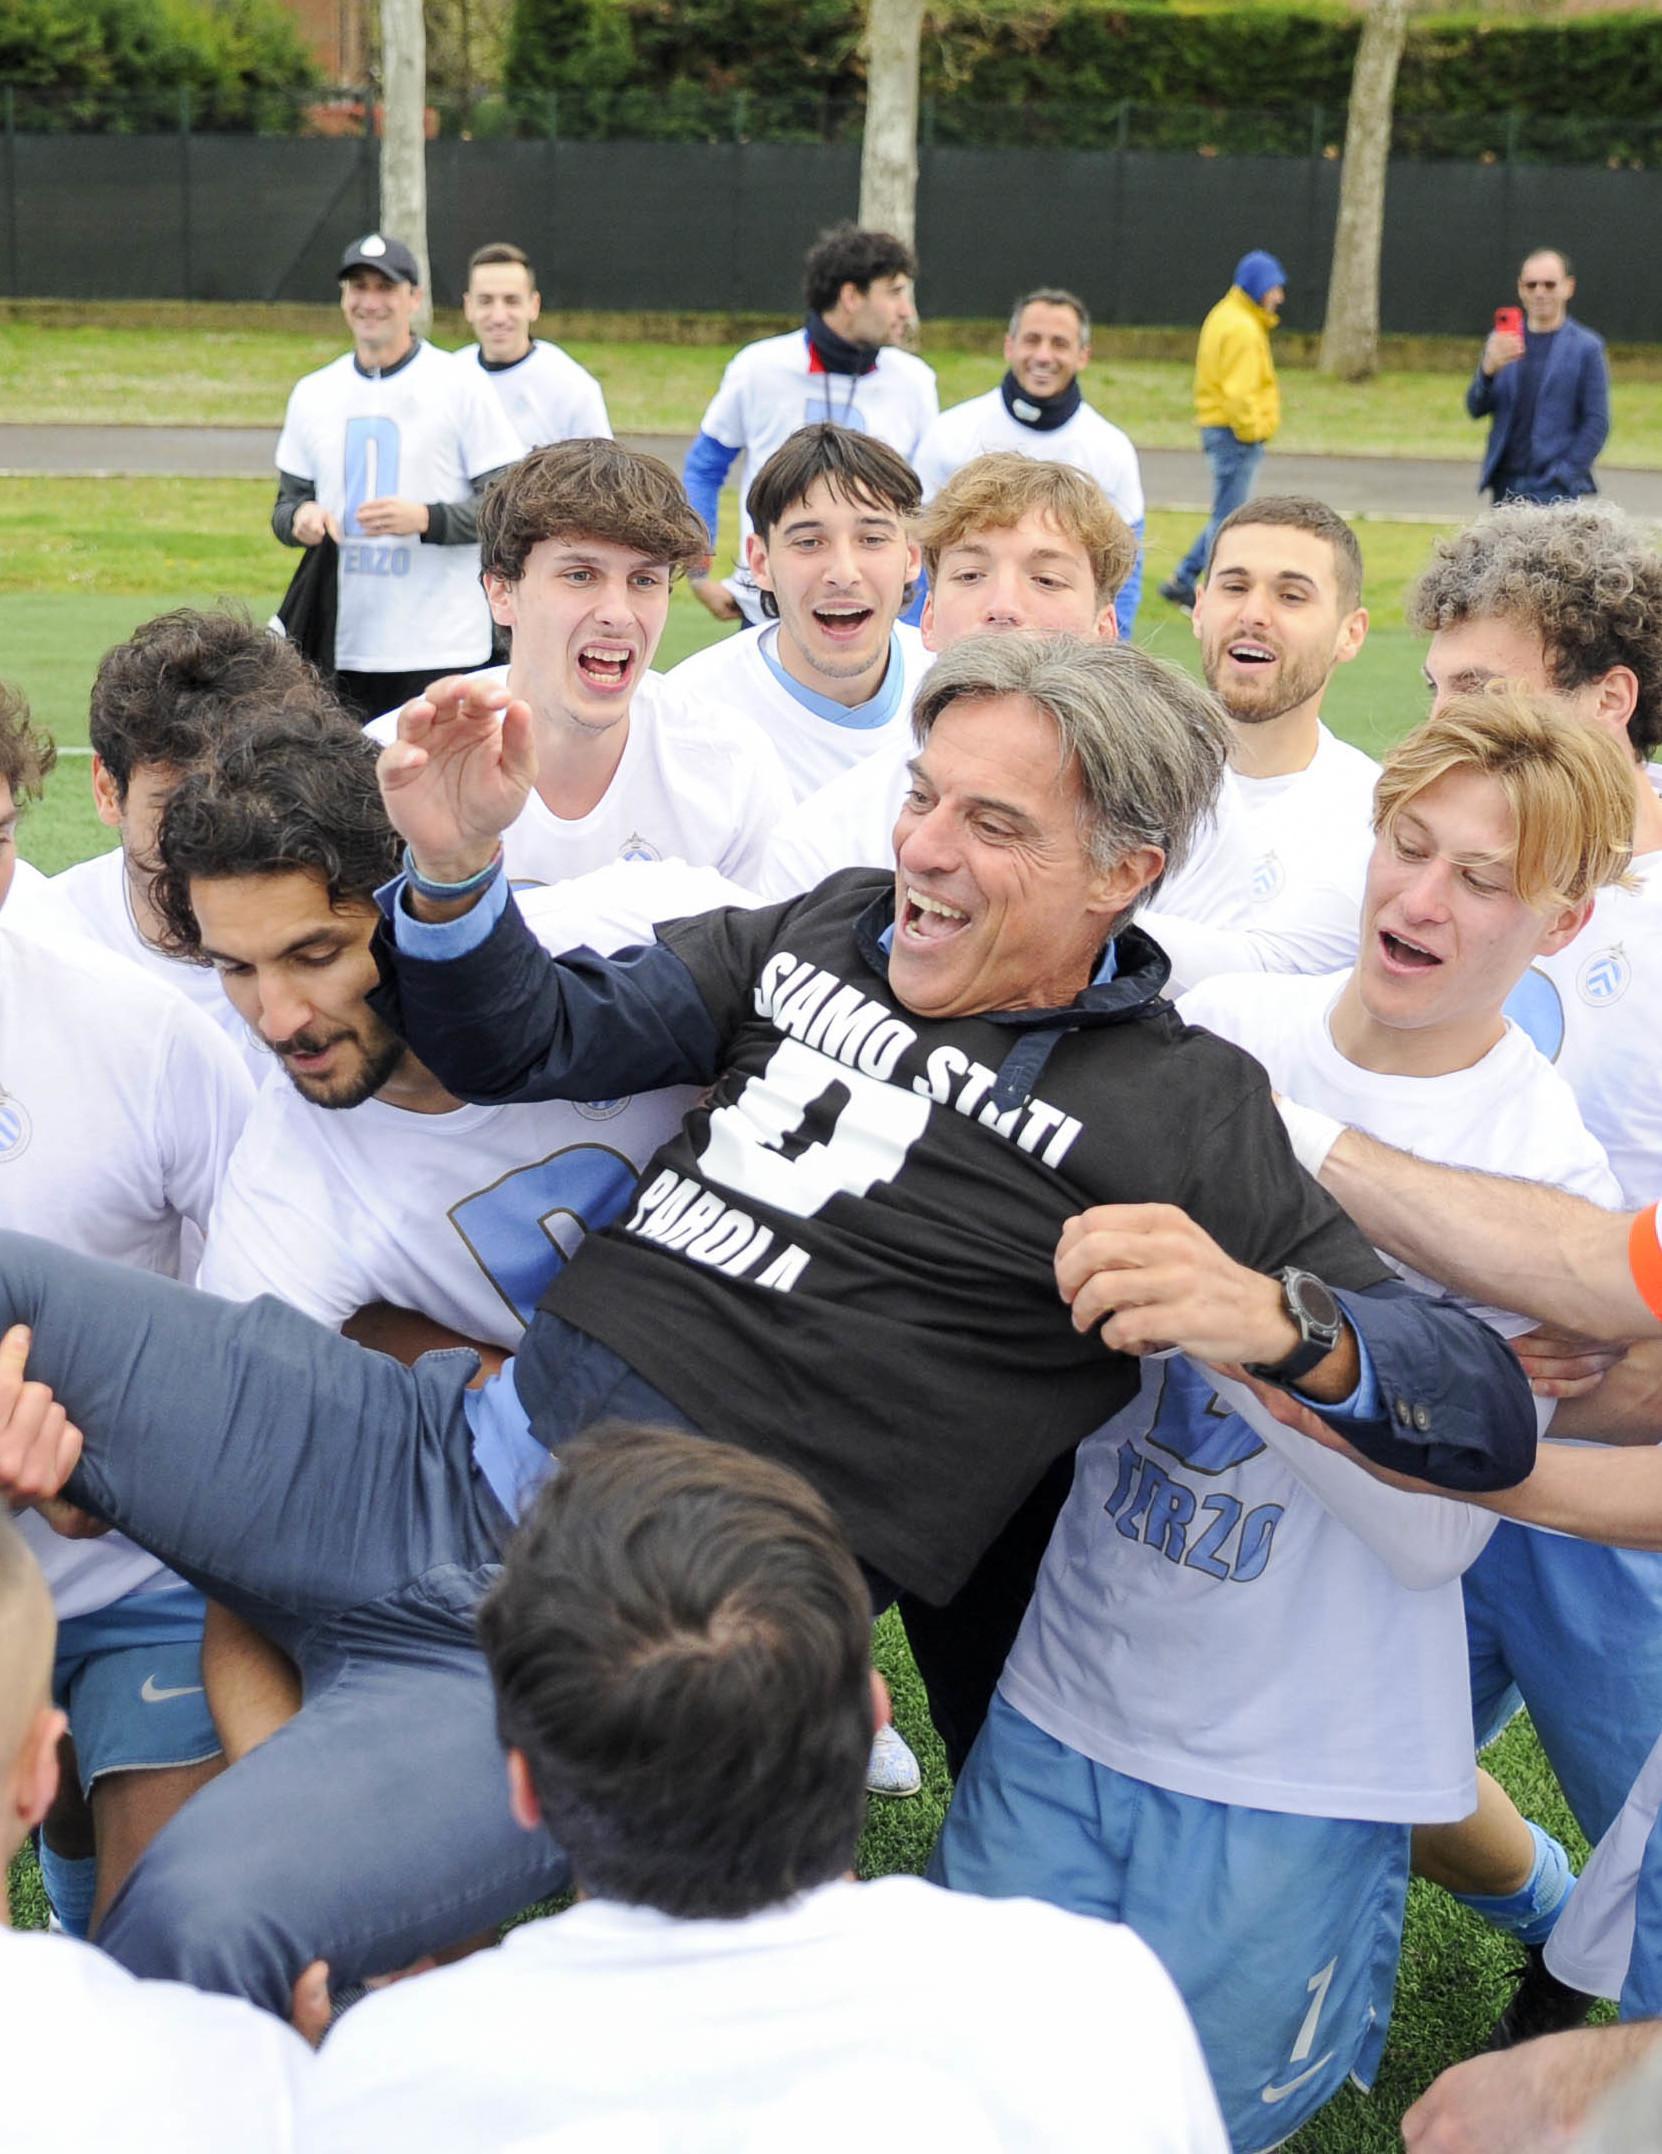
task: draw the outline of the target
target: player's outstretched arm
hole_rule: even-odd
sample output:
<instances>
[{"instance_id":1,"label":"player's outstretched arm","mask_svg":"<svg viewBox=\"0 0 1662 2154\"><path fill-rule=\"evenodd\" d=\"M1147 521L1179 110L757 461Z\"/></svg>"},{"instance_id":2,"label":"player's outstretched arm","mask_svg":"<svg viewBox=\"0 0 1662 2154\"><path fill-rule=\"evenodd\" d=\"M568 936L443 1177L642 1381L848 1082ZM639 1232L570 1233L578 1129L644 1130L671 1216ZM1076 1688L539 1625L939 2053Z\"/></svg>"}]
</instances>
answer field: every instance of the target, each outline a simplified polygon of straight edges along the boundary
<instances>
[{"instance_id":1,"label":"player's outstretched arm","mask_svg":"<svg viewBox=\"0 0 1662 2154\"><path fill-rule=\"evenodd\" d=\"M1662 2023L1651 2021L1621 2026L1581 2028L1522 2043L1508 2050L1471 2058L1446 2070L1404 2116L1402 2130L1406 2154L1492 2154L1503 2147L1510 2154L1560 2154L1579 2142L1575 2135L1597 2102L1662 2041Z\"/></svg>"},{"instance_id":2,"label":"player's outstretched arm","mask_svg":"<svg viewBox=\"0 0 1662 2154\"><path fill-rule=\"evenodd\" d=\"M454 675L436 682L399 712L397 737L381 753L377 774L389 818L406 841L419 874L430 883L461 883L478 874L496 857L502 832L518 817L537 775L530 707L511 698L505 685ZM471 900L439 906L415 898L418 917L445 918L465 910Z\"/></svg>"},{"instance_id":3,"label":"player's outstretched arm","mask_svg":"<svg viewBox=\"0 0 1662 2154\"><path fill-rule=\"evenodd\" d=\"M1469 1298L1531 1316L1592 1339L1619 1341L1658 1335L1662 1325L1636 1286L1628 1255L1635 1221L1548 1186L1430 1164L1348 1129L1340 1135L1319 1165L1318 1178L1376 1245Z\"/></svg>"}]
</instances>

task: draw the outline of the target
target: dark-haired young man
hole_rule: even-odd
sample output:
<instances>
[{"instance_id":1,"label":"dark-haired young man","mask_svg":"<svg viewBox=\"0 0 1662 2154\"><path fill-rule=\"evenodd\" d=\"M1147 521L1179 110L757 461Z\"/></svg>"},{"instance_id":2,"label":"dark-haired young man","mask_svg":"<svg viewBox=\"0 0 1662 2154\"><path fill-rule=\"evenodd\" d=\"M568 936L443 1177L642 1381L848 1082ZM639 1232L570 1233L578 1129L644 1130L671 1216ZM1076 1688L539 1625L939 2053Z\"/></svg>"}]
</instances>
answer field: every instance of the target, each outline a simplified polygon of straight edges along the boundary
<instances>
[{"instance_id":1,"label":"dark-haired young man","mask_svg":"<svg viewBox=\"0 0 1662 2154\"><path fill-rule=\"evenodd\" d=\"M490 618L478 591L477 496L493 476L523 453L520 438L480 373L413 333L422 297L419 265L408 247L395 238L372 231L347 248L337 272L342 310L353 339L353 350L300 380L291 393L275 455L280 489L270 517L274 535L284 546L314 546L329 537L338 547L334 670L342 700L364 720L412 696L438 675L483 665L491 654Z\"/></svg>"},{"instance_id":2,"label":"dark-haired young man","mask_svg":"<svg viewBox=\"0 0 1662 2154\"><path fill-rule=\"evenodd\" d=\"M846 2144L864 2137L874 2110L914 2142L1070 2154L1102 2145L1102 2086L1112 2087L1115 2144L1130 2154L1223 2154L1225 2139L1192 2029L1167 1975L1128 1930L1033 1904L956 1898L909 1876L857 1884L850 1875L863 1820L862 1768L880 1682L869 1666L869 1600L859 1567L824 1501L793 1473L729 1446L662 1428L618 1425L568 1448L481 1612L516 1820L568 1848L584 1897L567 1915L518 1928L500 1950L382 1993L343 2019L320 2060L312 2144L325 2154L396 2145L412 2154L474 2154L546 2134L702 2148ZM907 1968L907 2010L873 2040L871 1973L887 1963Z\"/></svg>"},{"instance_id":3,"label":"dark-haired young man","mask_svg":"<svg viewBox=\"0 0 1662 2154\"><path fill-rule=\"evenodd\" d=\"M458 356L463 364L474 363L482 371L526 449L574 438L611 437L612 431L600 382L559 346L530 334L542 308L533 268L522 249L505 241L480 246L471 257L461 307L477 342Z\"/></svg>"},{"instance_id":4,"label":"dark-haired young man","mask_svg":"<svg viewBox=\"0 0 1662 2154\"><path fill-rule=\"evenodd\" d=\"M679 685L650 670L666 622L674 576L703 555L704 533L670 467L607 439L583 439L537 449L501 477L480 504L479 533L486 591L493 617L510 638L509 664L480 676L507 701L522 699L533 712L537 771L520 816L505 837L510 876L517 882L557 883L617 860L679 860L715 868L744 888L755 885L765 844L791 796L775 753L742 705L695 709ZM392 710L368 729L380 744L395 738L399 714Z\"/></svg>"},{"instance_id":5,"label":"dark-haired young man","mask_svg":"<svg viewBox=\"0 0 1662 2154\"><path fill-rule=\"evenodd\" d=\"M747 558L765 616L762 625L696 652L674 669L670 678L706 723L734 710L757 722L777 750L795 797L801 800L856 763L882 756L906 739L912 696L931 659L918 632L898 620L919 570L919 553L908 526L921 501L918 480L902 456L883 443L838 424L801 426L761 467L749 488Z\"/></svg>"},{"instance_id":6,"label":"dark-haired young man","mask_svg":"<svg viewBox=\"0 0 1662 2154\"><path fill-rule=\"evenodd\" d=\"M120 846L65 869L52 879L51 894L78 932L184 994L227 1034L258 1080L270 1066L210 974L180 963L160 946L161 924L149 897L156 868L156 832L168 795L194 761L250 714L316 706L326 695L317 675L293 646L235 611L182 609L153 618L103 655L93 684L89 709L93 801L101 823L119 833Z\"/></svg>"},{"instance_id":7,"label":"dark-haired young man","mask_svg":"<svg viewBox=\"0 0 1662 2154\"><path fill-rule=\"evenodd\" d=\"M399 847L377 792L374 747L344 715L305 713L252 721L225 738L180 781L162 818L156 898L172 948L212 975L291 1081L263 1087L223 1177L197 1279L203 1289L240 1301L271 1292L320 1322L401 1356L460 1342L484 1349L493 1367L514 1350L540 1296L583 1237L623 1210L643 1165L694 1101L684 1088L600 1101L489 1108L464 1105L430 1074L369 1006L376 888L396 873ZM604 952L652 940L655 922L744 898L712 870L672 863L613 867L528 896L525 911L552 950L586 946ZM208 1627L209 1692L228 1754L238 1757L269 1729L248 1655L219 1611Z\"/></svg>"},{"instance_id":8,"label":"dark-haired young man","mask_svg":"<svg viewBox=\"0 0 1662 2154\"><path fill-rule=\"evenodd\" d=\"M823 233L804 261L805 328L744 346L730 361L686 458L683 474L688 495L707 528L709 548L716 544L719 492L729 469L742 452L755 474L794 431L808 424L832 424L872 435L910 462L939 409L934 370L900 345L916 321L913 292L916 264L911 248L891 234L842 223ZM708 558L692 576L691 590L717 619L758 625L765 617L746 543L752 529L748 508L741 522L739 568L723 583L710 577Z\"/></svg>"}]
</instances>

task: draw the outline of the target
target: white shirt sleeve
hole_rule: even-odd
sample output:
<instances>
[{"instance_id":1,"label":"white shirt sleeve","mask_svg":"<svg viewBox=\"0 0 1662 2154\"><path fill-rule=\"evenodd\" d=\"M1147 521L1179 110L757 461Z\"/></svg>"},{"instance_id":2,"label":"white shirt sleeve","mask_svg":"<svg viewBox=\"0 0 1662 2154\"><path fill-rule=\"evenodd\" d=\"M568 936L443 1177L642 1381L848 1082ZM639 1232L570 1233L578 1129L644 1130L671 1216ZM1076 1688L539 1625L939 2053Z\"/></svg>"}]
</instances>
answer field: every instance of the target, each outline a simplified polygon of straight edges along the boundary
<instances>
[{"instance_id":1,"label":"white shirt sleeve","mask_svg":"<svg viewBox=\"0 0 1662 2154\"><path fill-rule=\"evenodd\" d=\"M739 796L733 832L716 865L721 873L747 891L761 889L764 861L778 828L794 810L794 796L778 754L758 726L755 751L738 760L736 773Z\"/></svg>"},{"instance_id":2,"label":"white shirt sleeve","mask_svg":"<svg viewBox=\"0 0 1662 2154\"><path fill-rule=\"evenodd\" d=\"M923 500L929 503L953 475L954 465L943 419L937 418L922 436L912 461L921 484Z\"/></svg>"},{"instance_id":3,"label":"white shirt sleeve","mask_svg":"<svg viewBox=\"0 0 1662 2154\"><path fill-rule=\"evenodd\" d=\"M487 472L518 462L524 453L523 446L500 401L478 367L453 367L460 405L460 457L469 479L476 480Z\"/></svg>"},{"instance_id":4,"label":"white shirt sleeve","mask_svg":"<svg viewBox=\"0 0 1662 2154\"><path fill-rule=\"evenodd\" d=\"M573 437L615 438L601 384L584 370L582 378L574 384Z\"/></svg>"},{"instance_id":5,"label":"white shirt sleeve","mask_svg":"<svg viewBox=\"0 0 1662 2154\"><path fill-rule=\"evenodd\" d=\"M744 355L740 352L726 367L717 390L700 421L700 431L730 448L743 449L746 442L745 396L740 362Z\"/></svg>"},{"instance_id":6,"label":"white shirt sleeve","mask_svg":"<svg viewBox=\"0 0 1662 2154\"><path fill-rule=\"evenodd\" d=\"M1315 974L1341 970L1355 961L1359 934L1359 910L1355 888L1325 883L1305 884L1283 904L1271 904L1251 926L1219 927L1154 908L1137 916L1137 924L1154 937L1172 961L1172 984L1167 993L1178 994L1218 974L1252 972Z\"/></svg>"},{"instance_id":7,"label":"white shirt sleeve","mask_svg":"<svg viewBox=\"0 0 1662 2154\"><path fill-rule=\"evenodd\" d=\"M200 1231L205 1230L224 1176L251 1109L255 1090L246 1065L225 1034L182 996L174 996L168 1016L169 1035L159 1062L152 1114L168 1207Z\"/></svg>"},{"instance_id":8,"label":"white shirt sleeve","mask_svg":"<svg viewBox=\"0 0 1662 2154\"><path fill-rule=\"evenodd\" d=\"M315 481L317 475L316 462L299 406L301 402L301 383L291 393L286 407L284 423L275 452L275 467L279 471Z\"/></svg>"}]
</instances>

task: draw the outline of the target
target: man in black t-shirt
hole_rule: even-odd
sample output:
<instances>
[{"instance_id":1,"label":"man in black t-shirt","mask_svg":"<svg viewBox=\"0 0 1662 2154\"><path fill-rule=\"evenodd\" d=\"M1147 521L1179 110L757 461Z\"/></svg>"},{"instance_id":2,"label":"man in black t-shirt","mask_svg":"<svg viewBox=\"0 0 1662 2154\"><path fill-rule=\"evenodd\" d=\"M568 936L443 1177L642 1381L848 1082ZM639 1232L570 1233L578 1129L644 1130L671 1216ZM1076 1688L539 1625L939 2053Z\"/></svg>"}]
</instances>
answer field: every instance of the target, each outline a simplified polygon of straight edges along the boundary
<instances>
[{"instance_id":1,"label":"man in black t-shirt","mask_svg":"<svg viewBox=\"0 0 1662 2154\"><path fill-rule=\"evenodd\" d=\"M571 1433L612 1414L679 1423L796 1465L839 1514L875 1591L948 1599L1039 1475L1132 1393L1138 1352L1166 1343L1295 1383L1370 1458L1458 1487L1498 1486L1529 1470L1536 1424L1526 1386L1503 1346L1459 1311L1404 1290L1293 1160L1260 1068L1232 1047L1182 1025L1161 997L1166 959L1128 916L1181 853L1222 777L1227 735L1213 702L1174 668L1128 647L996 635L960 643L924 683L893 875L853 869L782 905L673 922L647 950L552 958L529 936L501 880L499 840L534 778L529 711L499 688L453 681L404 711L381 770L390 813L408 840L405 877L385 891L378 1007L450 1088L473 1099L602 1098L682 1081L705 1099L648 1165L629 1215L587 1239L548 1293L515 1362L480 1393L443 1357L396 1369L270 1303L247 1311L131 1287L19 1237L0 1242L0 1320L32 1326L29 1370L51 1393L20 1387L22 1344L0 1351L0 1491L90 1506L287 1641L308 1682L301 1715L193 1805L135 1875L102 1940L124 1962L277 2001L314 1956L348 1981L480 1928L546 1887L491 1787L488 1692L467 1625L511 1519ZM1090 1309L1074 1328L1053 1268L1069 1219L1094 1217L1103 1264L1066 1284ZM85 1440L53 1419L54 1392Z\"/></svg>"}]
</instances>

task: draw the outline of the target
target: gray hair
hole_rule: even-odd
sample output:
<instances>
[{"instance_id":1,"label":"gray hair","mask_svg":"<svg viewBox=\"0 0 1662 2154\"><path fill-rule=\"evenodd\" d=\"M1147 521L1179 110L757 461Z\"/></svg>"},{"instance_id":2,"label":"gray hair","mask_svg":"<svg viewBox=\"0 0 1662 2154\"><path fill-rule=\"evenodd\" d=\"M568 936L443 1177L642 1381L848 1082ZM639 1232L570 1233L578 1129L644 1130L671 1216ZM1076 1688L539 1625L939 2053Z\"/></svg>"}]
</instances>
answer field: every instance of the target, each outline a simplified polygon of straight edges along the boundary
<instances>
[{"instance_id":1,"label":"gray hair","mask_svg":"<svg viewBox=\"0 0 1662 2154\"><path fill-rule=\"evenodd\" d=\"M941 656L926 675L912 706L913 733L921 746L952 704L1020 696L1038 707L1058 728L1058 778L1073 764L1080 778L1082 835L1093 864L1105 870L1142 845L1164 849L1165 868L1138 901L1148 903L1166 877L1184 864L1203 821L1213 813L1226 766L1230 737L1227 718L1213 696L1176 666L1127 644L1089 641L1075 636L1036 637L994 633L966 637Z\"/></svg>"},{"instance_id":2,"label":"gray hair","mask_svg":"<svg viewBox=\"0 0 1662 2154\"><path fill-rule=\"evenodd\" d=\"M1022 315L1029 305L1043 304L1072 308L1078 319L1081 344L1089 344L1091 328L1090 314L1084 302L1069 290L1059 287L1042 287L1030 291L1015 302L1011 314L1008 333L1013 336L1018 333Z\"/></svg>"},{"instance_id":3,"label":"gray hair","mask_svg":"<svg viewBox=\"0 0 1662 2154\"><path fill-rule=\"evenodd\" d=\"M1550 505L1509 504L1490 510L1435 547L1431 562L1405 596L1408 625L1426 635L1474 620L1506 619L1540 635L1550 678L1560 693L1570 693L1602 678L1618 665L1632 670L1638 683L1637 705L1627 727L1631 747L1642 761L1662 743L1662 559L1646 526L1608 502L1581 500Z\"/></svg>"}]
</instances>

